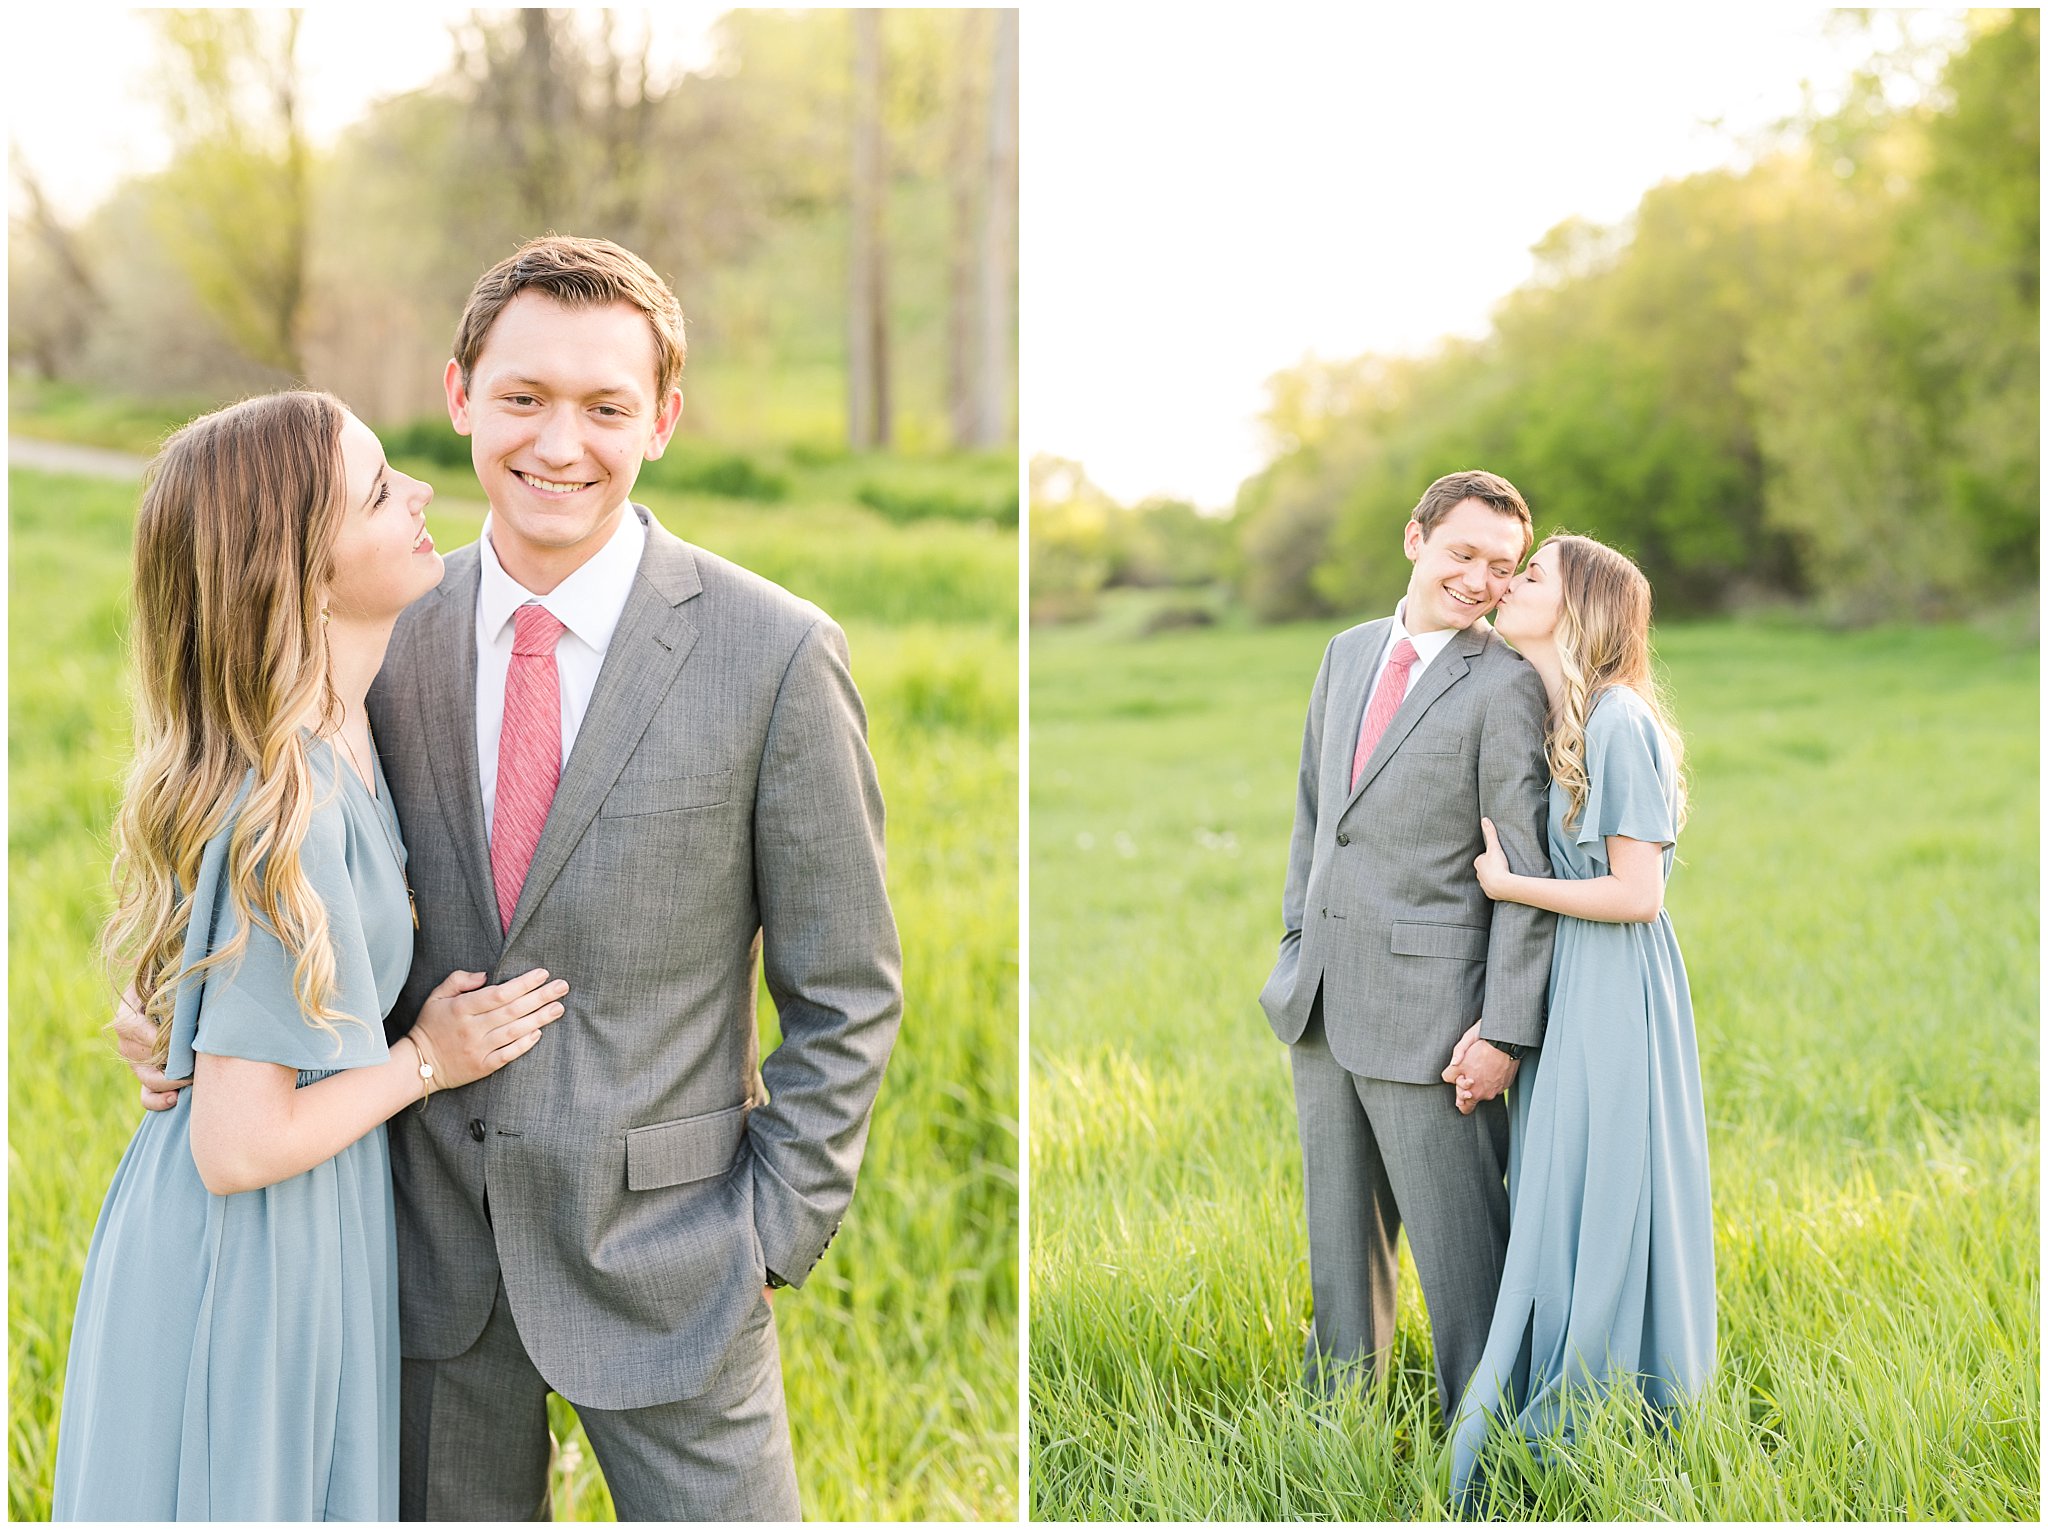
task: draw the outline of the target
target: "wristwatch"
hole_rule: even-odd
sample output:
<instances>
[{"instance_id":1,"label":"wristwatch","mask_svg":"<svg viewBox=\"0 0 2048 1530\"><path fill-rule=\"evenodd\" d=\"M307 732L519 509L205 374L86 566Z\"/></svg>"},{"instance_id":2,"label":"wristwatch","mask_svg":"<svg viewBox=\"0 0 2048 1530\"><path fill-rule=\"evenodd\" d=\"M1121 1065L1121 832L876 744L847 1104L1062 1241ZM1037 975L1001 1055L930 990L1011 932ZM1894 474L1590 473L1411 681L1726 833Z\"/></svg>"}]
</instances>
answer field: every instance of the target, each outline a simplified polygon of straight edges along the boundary
<instances>
[{"instance_id":1,"label":"wristwatch","mask_svg":"<svg viewBox=\"0 0 2048 1530\"><path fill-rule=\"evenodd\" d=\"M771 1269L764 1269L765 1284L772 1289L782 1289L787 1287L788 1283L785 1279Z\"/></svg>"},{"instance_id":2,"label":"wristwatch","mask_svg":"<svg viewBox=\"0 0 2048 1530\"><path fill-rule=\"evenodd\" d=\"M1527 1054L1536 1048L1526 1044L1503 1041L1493 1041L1489 1040L1489 1044L1513 1060L1518 1061L1524 1060Z\"/></svg>"}]
</instances>

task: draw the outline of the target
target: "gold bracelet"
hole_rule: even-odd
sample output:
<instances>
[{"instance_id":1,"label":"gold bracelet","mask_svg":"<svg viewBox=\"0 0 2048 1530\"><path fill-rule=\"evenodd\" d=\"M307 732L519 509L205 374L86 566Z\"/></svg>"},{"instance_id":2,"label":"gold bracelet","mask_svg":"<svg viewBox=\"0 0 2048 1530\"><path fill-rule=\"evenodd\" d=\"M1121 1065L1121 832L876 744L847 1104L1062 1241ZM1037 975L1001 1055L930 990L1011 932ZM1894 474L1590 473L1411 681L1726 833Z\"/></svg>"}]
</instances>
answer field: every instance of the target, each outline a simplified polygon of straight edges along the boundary
<instances>
[{"instance_id":1,"label":"gold bracelet","mask_svg":"<svg viewBox=\"0 0 2048 1530\"><path fill-rule=\"evenodd\" d=\"M423 1092L417 1108L423 1108L435 1089L435 1067L428 1053L415 1033L408 1032L405 1038L413 1044L418 1063L418 1073L422 1083Z\"/></svg>"}]
</instances>

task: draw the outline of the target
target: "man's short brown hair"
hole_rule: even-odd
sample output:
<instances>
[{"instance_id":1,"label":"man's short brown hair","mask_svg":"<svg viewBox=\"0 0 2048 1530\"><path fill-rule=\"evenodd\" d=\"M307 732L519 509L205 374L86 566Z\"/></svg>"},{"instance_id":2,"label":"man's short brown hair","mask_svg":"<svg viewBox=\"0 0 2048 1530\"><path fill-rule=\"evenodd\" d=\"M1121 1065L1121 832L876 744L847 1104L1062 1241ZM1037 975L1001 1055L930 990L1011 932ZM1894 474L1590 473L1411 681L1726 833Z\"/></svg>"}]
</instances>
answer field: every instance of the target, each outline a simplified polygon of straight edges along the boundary
<instances>
[{"instance_id":1,"label":"man's short brown hair","mask_svg":"<svg viewBox=\"0 0 2048 1530\"><path fill-rule=\"evenodd\" d=\"M1506 479L1485 470L1464 470L1440 477L1429 486L1411 514L1411 519L1420 526L1426 538L1440 521L1457 505L1467 499L1479 499L1498 513L1518 519L1524 530L1523 558L1534 544L1533 520L1530 510L1518 490Z\"/></svg>"},{"instance_id":2,"label":"man's short brown hair","mask_svg":"<svg viewBox=\"0 0 2048 1530\"><path fill-rule=\"evenodd\" d=\"M458 324L453 350L465 390L471 386L473 369L489 331L504 308L523 290L539 290L567 307L594 307L624 302L647 316L654 343L657 403L678 385L686 354L683 313L672 289L643 259L609 240L549 234L532 240L484 273L473 289Z\"/></svg>"}]
</instances>

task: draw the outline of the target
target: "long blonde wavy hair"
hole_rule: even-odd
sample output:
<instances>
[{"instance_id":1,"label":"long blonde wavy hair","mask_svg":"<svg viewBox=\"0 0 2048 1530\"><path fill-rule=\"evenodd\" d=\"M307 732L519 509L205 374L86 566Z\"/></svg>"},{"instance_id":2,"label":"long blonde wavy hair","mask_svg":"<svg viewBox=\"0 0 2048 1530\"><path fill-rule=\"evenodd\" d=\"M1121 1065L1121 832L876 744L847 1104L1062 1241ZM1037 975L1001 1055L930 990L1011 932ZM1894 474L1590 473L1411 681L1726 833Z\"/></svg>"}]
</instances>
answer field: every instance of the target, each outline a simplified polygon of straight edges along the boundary
<instances>
[{"instance_id":1,"label":"long blonde wavy hair","mask_svg":"<svg viewBox=\"0 0 2048 1530\"><path fill-rule=\"evenodd\" d=\"M1585 734L1588 719L1601 693L1616 687L1631 690L1646 703L1672 760L1676 785L1675 827L1683 826L1687 807L1683 740L1672 720L1653 669L1650 636L1652 600L1649 582L1629 557L1591 538L1559 533L1545 539L1544 546L1556 546L1560 593L1554 640L1563 680L1562 692L1552 712L1547 749L1552 778L1569 797L1564 826L1574 828L1582 814L1591 789L1585 759Z\"/></svg>"},{"instance_id":2,"label":"long blonde wavy hair","mask_svg":"<svg viewBox=\"0 0 2048 1530\"><path fill-rule=\"evenodd\" d=\"M294 992L307 1023L340 1039L335 1022L354 1018L332 1008L337 973L325 906L305 874L299 856L316 803L302 720L338 718L320 610L345 509L345 469L339 443L345 407L329 394L292 390L246 400L189 422L166 442L147 473L135 531L133 652L136 752L115 826L116 907L102 935L102 951L118 978L125 971L156 1030L154 1063L164 1064L197 878L205 846L225 825L247 773L256 776L230 838L226 870L230 902L240 921L234 938L188 970L195 972L239 961L254 925L275 934L294 961Z\"/></svg>"}]
</instances>

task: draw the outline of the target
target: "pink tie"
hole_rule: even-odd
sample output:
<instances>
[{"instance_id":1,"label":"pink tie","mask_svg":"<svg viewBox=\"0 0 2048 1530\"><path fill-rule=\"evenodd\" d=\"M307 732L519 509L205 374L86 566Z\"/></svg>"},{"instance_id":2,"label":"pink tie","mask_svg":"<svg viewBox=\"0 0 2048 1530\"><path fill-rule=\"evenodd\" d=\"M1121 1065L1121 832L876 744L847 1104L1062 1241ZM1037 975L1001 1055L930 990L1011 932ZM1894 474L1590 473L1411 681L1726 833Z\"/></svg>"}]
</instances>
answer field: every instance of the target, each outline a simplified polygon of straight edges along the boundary
<instances>
[{"instance_id":1,"label":"pink tie","mask_svg":"<svg viewBox=\"0 0 2048 1530\"><path fill-rule=\"evenodd\" d=\"M1411 642L1404 638L1397 645L1374 693L1363 720L1351 770L1351 786L1355 790L1367 762L1406 695L1409 674L1418 656Z\"/></svg>"},{"instance_id":2,"label":"pink tie","mask_svg":"<svg viewBox=\"0 0 2048 1530\"><path fill-rule=\"evenodd\" d=\"M537 604L528 603L516 610L513 652L506 681L491 847L493 882L503 930L508 930L558 782L561 762L561 725L559 675L554 649L566 626Z\"/></svg>"}]
</instances>

